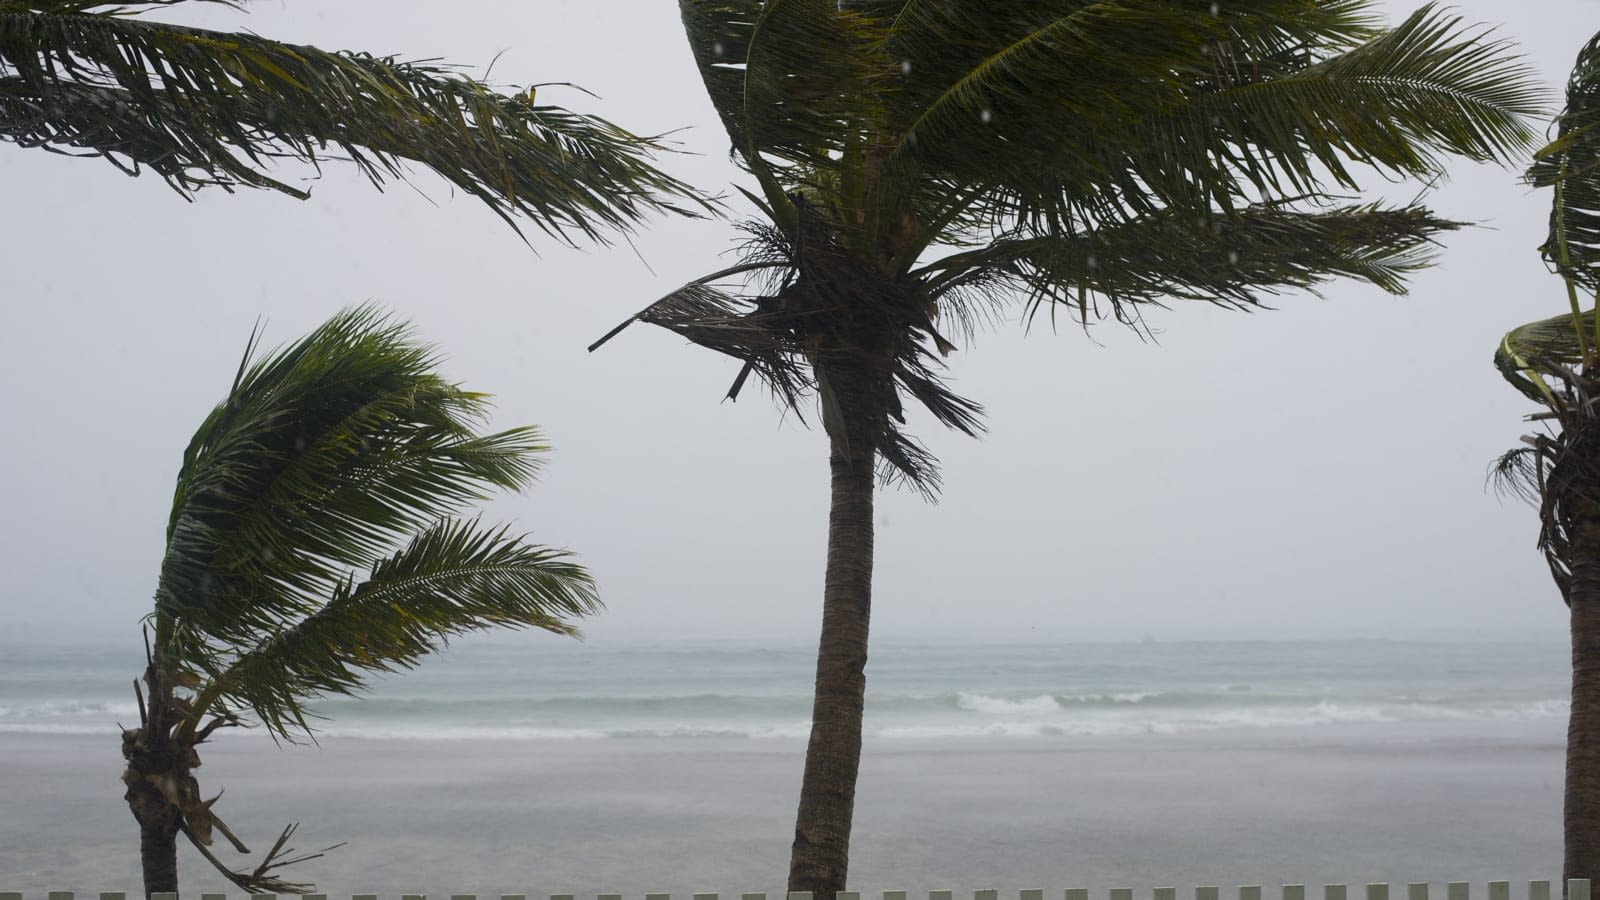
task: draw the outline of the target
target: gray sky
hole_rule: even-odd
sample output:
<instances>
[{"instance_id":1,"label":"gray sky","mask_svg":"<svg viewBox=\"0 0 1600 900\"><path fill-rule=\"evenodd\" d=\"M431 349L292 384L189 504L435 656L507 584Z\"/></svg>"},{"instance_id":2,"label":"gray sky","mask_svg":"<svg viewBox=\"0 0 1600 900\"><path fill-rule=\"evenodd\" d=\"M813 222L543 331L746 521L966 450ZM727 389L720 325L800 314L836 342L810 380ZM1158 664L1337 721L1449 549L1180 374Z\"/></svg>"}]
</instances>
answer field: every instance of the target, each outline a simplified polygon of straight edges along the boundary
<instances>
[{"instance_id":1,"label":"gray sky","mask_svg":"<svg viewBox=\"0 0 1600 900\"><path fill-rule=\"evenodd\" d=\"M661 221L628 246L575 251L535 238L534 254L487 209L424 171L380 195L350 168L330 162L307 203L265 192L207 193L187 204L154 177L130 179L108 165L0 144L0 375L11 388L1 462L5 636L137 640L136 621L149 609L174 477L189 435L226 390L253 324L264 317L269 345L295 339L345 305L373 300L407 318L447 355L446 376L497 396L496 427L537 423L555 447L542 484L489 510L549 543L572 547L599 579L608 609L586 627L593 638L813 638L819 618L827 493L826 444L752 389L736 404L720 402L737 365L658 329L636 325L592 357L585 345L659 295L722 264L738 234L728 222ZM1485 490L1485 467L1523 433L1529 405L1500 379L1489 358L1506 329L1562 311L1565 292L1537 258L1549 202L1506 169L1463 165L1428 201L1440 213L1486 226L1449 236L1439 262L1401 299L1354 283L1281 299L1276 310L1247 315L1199 306L1150 313L1160 344L1145 343L1120 326L1000 328L950 358L955 387L988 406L989 437L972 442L923 419L916 431L943 461L944 500L931 506L905 490L880 494L874 622L877 638L1126 639L1564 634L1566 614L1537 552L1534 510ZM509 86L572 80L603 99L550 86L539 98L607 117L640 133L684 129L672 171L710 190L741 181L685 48L674 3L461 0L446 7L379 0L262 0L244 14L196 3L183 20L304 43L484 66L502 50L491 80ZM1595 0L1458 1L1459 14L1517 42L1557 95L1579 47L1600 22ZM1367 180L1397 202L1420 188ZM1394 18L1417 4L1389 3Z\"/></svg>"}]
</instances>

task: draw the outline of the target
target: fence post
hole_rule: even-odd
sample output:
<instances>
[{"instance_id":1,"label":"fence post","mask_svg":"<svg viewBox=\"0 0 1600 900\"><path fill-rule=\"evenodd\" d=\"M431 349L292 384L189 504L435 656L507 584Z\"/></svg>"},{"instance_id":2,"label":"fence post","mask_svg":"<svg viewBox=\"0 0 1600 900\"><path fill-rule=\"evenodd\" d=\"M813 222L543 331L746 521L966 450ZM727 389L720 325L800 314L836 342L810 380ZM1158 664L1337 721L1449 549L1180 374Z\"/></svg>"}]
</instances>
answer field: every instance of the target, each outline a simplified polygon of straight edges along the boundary
<instances>
[{"instance_id":1,"label":"fence post","mask_svg":"<svg viewBox=\"0 0 1600 900\"><path fill-rule=\"evenodd\" d=\"M1550 900L1551 886L1549 880L1541 880L1539 881L1530 881L1528 891L1529 900Z\"/></svg>"},{"instance_id":2,"label":"fence post","mask_svg":"<svg viewBox=\"0 0 1600 900\"><path fill-rule=\"evenodd\" d=\"M1569 879L1567 888L1568 900L1590 900L1591 892L1590 879Z\"/></svg>"},{"instance_id":3,"label":"fence post","mask_svg":"<svg viewBox=\"0 0 1600 900\"><path fill-rule=\"evenodd\" d=\"M1282 886L1282 900L1306 900L1306 886L1303 884L1286 884Z\"/></svg>"},{"instance_id":4,"label":"fence post","mask_svg":"<svg viewBox=\"0 0 1600 900\"><path fill-rule=\"evenodd\" d=\"M1447 900L1470 900L1470 885L1466 882L1449 882L1446 887Z\"/></svg>"}]
</instances>

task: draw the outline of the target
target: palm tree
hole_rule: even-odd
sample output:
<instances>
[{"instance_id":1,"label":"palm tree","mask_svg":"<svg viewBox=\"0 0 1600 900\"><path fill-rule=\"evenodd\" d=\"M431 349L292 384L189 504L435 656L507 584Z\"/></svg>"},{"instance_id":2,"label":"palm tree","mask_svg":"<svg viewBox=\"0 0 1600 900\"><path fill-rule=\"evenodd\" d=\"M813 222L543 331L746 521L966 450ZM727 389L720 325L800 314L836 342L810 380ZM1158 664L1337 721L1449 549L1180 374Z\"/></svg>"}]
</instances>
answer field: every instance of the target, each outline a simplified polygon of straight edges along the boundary
<instances>
[{"instance_id":1,"label":"palm tree","mask_svg":"<svg viewBox=\"0 0 1600 900\"><path fill-rule=\"evenodd\" d=\"M1505 335L1494 359L1510 384L1546 409L1528 418L1548 425L1549 432L1524 438L1526 446L1503 456L1497 469L1502 483L1538 502L1542 526L1539 542L1570 615L1572 682L1564 803L1564 878L1600 879L1600 420L1592 399L1600 394L1600 206L1600 37L1598 33L1580 52L1567 89L1565 108L1555 121L1556 139L1537 152L1526 176L1531 185L1554 189L1549 233L1539 251L1565 283L1569 312L1520 327Z\"/></svg>"},{"instance_id":2,"label":"palm tree","mask_svg":"<svg viewBox=\"0 0 1600 900\"><path fill-rule=\"evenodd\" d=\"M1536 81L1498 42L1427 6L1387 30L1364 0L679 0L688 40L712 103L755 190L743 192L760 211L738 263L682 286L628 320L657 324L741 362L728 396L737 396L753 372L796 412L815 394L829 444L832 498L813 718L791 861L788 888L830 898L844 886L861 736L871 590L874 488L882 480L899 480L932 497L939 488L934 458L903 428L907 402L922 404L942 424L972 436L982 431L980 405L951 391L940 378L947 354L1008 302L1088 324L1106 316L1141 330L1144 309L1180 299L1251 309L1272 295L1348 276L1399 294L1439 232L1458 227L1417 204L1387 205L1336 197L1358 189L1355 162L1391 177L1440 178L1447 156L1505 160L1532 144L1524 117L1538 111Z\"/></svg>"},{"instance_id":3,"label":"palm tree","mask_svg":"<svg viewBox=\"0 0 1600 900\"><path fill-rule=\"evenodd\" d=\"M277 739L290 740L313 731L306 702L320 695L357 692L372 674L411 667L453 634L500 625L576 634L572 621L599 608L592 581L563 551L534 546L505 530L451 517L491 488L518 489L532 481L543 445L531 427L479 435L488 399L440 379L431 350L370 307L343 311L301 341L260 359L253 336L231 389L194 435L180 469L147 639L139 726L123 732L126 798L139 826L146 893L177 890L176 837L180 831L236 884L247 891L304 891L272 873L292 860L284 848L291 826L254 871L230 872L209 850L218 832L241 852L249 852L203 797L193 772L200 763L196 748L221 728L256 721Z\"/></svg>"},{"instance_id":4,"label":"palm tree","mask_svg":"<svg viewBox=\"0 0 1600 900\"><path fill-rule=\"evenodd\" d=\"M377 186L405 175L405 162L420 163L482 201L509 223L522 213L551 236L602 239L606 229L625 229L649 213L667 210L690 214L707 203L685 185L649 165L648 155L662 147L656 138L637 136L604 120L535 102L535 89L506 96L448 67L281 43L245 32L223 33L159 22L137 15L184 0L0 0L0 140L70 155L99 156L132 175L149 168L185 197L204 186L269 188L303 199L310 194L269 174L272 162L285 158L318 165L334 147ZM240 6L235 0L192 0Z\"/></svg>"}]
</instances>

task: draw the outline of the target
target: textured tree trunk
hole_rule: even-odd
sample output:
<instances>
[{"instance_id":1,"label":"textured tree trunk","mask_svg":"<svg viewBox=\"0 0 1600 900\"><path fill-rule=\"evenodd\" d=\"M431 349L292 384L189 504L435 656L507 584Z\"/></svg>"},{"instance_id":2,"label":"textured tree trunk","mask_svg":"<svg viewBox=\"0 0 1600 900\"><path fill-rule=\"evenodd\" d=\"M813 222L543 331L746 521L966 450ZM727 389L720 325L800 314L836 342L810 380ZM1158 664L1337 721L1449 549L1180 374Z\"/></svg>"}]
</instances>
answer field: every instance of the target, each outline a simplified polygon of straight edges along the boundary
<instances>
[{"instance_id":1,"label":"textured tree trunk","mask_svg":"<svg viewBox=\"0 0 1600 900\"><path fill-rule=\"evenodd\" d=\"M866 428L851 416L865 381L858 372L847 373L843 380L836 371L823 378L824 422L830 437L831 493L823 616L815 686L812 728L807 752L787 889L812 892L818 900L831 900L846 885L854 796L861 751L873 555L874 451Z\"/></svg>"},{"instance_id":2,"label":"textured tree trunk","mask_svg":"<svg viewBox=\"0 0 1600 900\"><path fill-rule=\"evenodd\" d=\"M1571 565L1572 578L1569 589L1572 657L1572 689L1567 750L1564 804L1564 878L1600 879L1600 520L1592 515L1586 516L1572 536Z\"/></svg>"},{"instance_id":3,"label":"textured tree trunk","mask_svg":"<svg viewBox=\"0 0 1600 900\"><path fill-rule=\"evenodd\" d=\"M123 735L123 753L128 765L123 777L126 786L125 799L140 828L140 854L146 896L159 892L178 892L176 847L181 819L180 812L147 776L175 778L173 755L164 748L151 748L146 745L147 733L144 729L131 729Z\"/></svg>"},{"instance_id":4,"label":"textured tree trunk","mask_svg":"<svg viewBox=\"0 0 1600 900\"><path fill-rule=\"evenodd\" d=\"M140 826L140 854L146 896L161 892L177 893L178 889L177 860L178 811L152 786L147 783L130 786L125 796Z\"/></svg>"}]
</instances>

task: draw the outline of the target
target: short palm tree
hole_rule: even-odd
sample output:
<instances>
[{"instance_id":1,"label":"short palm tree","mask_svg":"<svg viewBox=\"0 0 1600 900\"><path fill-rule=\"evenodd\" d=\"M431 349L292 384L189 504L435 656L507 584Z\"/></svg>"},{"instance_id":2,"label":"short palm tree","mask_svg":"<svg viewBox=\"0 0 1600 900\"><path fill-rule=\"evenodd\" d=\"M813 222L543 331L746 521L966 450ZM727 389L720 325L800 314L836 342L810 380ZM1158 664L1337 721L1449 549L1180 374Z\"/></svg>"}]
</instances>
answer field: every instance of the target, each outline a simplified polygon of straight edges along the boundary
<instances>
[{"instance_id":1,"label":"short palm tree","mask_svg":"<svg viewBox=\"0 0 1600 900\"><path fill-rule=\"evenodd\" d=\"M1495 355L1495 363L1510 383L1546 409L1529 418L1546 424L1550 431L1525 438L1526 446L1503 456L1497 472L1507 484L1539 503L1542 527L1539 540L1561 594L1569 608L1572 655L1572 683L1564 804L1564 878L1600 879L1600 413L1594 406L1600 392L1600 209L1600 37L1598 33L1581 51L1567 87L1566 106L1555 122L1556 139L1537 152L1526 179L1535 186L1552 189L1553 199L1548 236L1539 251L1565 283L1569 309L1562 315L1519 327L1506 335Z\"/></svg>"},{"instance_id":2,"label":"short palm tree","mask_svg":"<svg viewBox=\"0 0 1600 900\"><path fill-rule=\"evenodd\" d=\"M318 165L335 148L378 186L403 175L407 161L432 169L515 225L512 215L523 214L545 232L602 239L606 229L625 229L649 213L667 210L690 213L706 206L691 189L651 166L647 157L661 145L601 119L535 103L534 89L508 96L446 67L281 43L246 32L223 33L153 21L138 15L186 0L0 0L0 140L70 155L99 156L133 175L149 168L184 196L203 186L270 188L304 199L308 193L269 174L273 161L286 158ZM187 0L241 6L243 0Z\"/></svg>"},{"instance_id":3,"label":"short palm tree","mask_svg":"<svg viewBox=\"0 0 1600 900\"><path fill-rule=\"evenodd\" d=\"M1398 294L1440 231L1457 227L1421 206L1341 201L1335 193L1356 191L1355 163L1392 177L1439 178L1447 156L1502 160L1532 145L1524 117L1539 110L1534 78L1498 43L1427 6L1388 29L1364 0L679 0L690 46L737 158L755 182L746 195L759 210L740 262L677 289L629 320L657 324L740 361L731 397L755 374L796 411L814 394L829 442L832 498L814 710L788 885L829 899L844 886L861 737L871 591L874 491L881 478L898 479L932 496L938 485L933 457L903 428L907 404L922 404L939 422L971 436L981 431L981 407L949 390L940 377L955 344L1007 302L1088 323L1107 316L1140 329L1144 309L1178 299L1249 309L1274 294L1349 276Z\"/></svg>"},{"instance_id":4,"label":"short palm tree","mask_svg":"<svg viewBox=\"0 0 1600 900\"><path fill-rule=\"evenodd\" d=\"M357 692L373 673L412 667L451 635L501 625L575 634L574 620L598 608L591 578L562 551L535 546L503 529L451 517L492 489L518 489L531 482L542 445L530 427L480 435L488 398L440 379L432 352L371 307L344 311L295 344L258 359L253 338L229 394L204 421L183 455L148 632L140 726L123 732L126 798L139 825L146 892L176 891L176 837L181 831L239 887L252 892L303 889L271 874L287 862L283 836L255 871L229 872L208 849L219 832L242 853L248 850L216 814L196 782L197 748L222 727L256 722L279 740L312 733L306 702L320 695Z\"/></svg>"}]
</instances>

